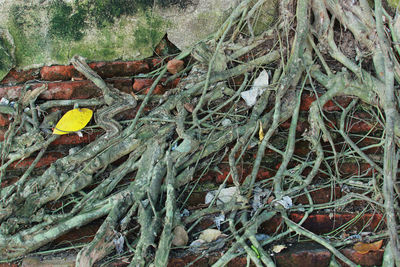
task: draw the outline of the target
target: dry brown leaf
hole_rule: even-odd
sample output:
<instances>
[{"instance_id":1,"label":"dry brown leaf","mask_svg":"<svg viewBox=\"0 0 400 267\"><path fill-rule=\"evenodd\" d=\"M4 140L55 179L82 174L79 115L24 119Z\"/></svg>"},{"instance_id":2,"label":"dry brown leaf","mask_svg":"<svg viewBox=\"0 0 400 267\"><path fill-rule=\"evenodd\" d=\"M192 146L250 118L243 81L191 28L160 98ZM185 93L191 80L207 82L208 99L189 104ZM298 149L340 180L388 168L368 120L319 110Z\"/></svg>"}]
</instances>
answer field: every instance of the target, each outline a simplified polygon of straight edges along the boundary
<instances>
[{"instance_id":1,"label":"dry brown leaf","mask_svg":"<svg viewBox=\"0 0 400 267\"><path fill-rule=\"evenodd\" d=\"M359 242L354 245L353 248L355 250L359 253L361 254L365 254L369 252L370 251L375 251L379 250L382 246L383 242L383 240L378 241L373 243L367 243Z\"/></svg>"},{"instance_id":2,"label":"dry brown leaf","mask_svg":"<svg viewBox=\"0 0 400 267\"><path fill-rule=\"evenodd\" d=\"M192 113L194 109L194 106L190 103L186 103L185 102L184 107L188 112Z\"/></svg>"},{"instance_id":3,"label":"dry brown leaf","mask_svg":"<svg viewBox=\"0 0 400 267\"><path fill-rule=\"evenodd\" d=\"M264 137L264 135L262 123L263 122L259 121L259 125L260 123L259 128L259 140L262 141Z\"/></svg>"},{"instance_id":4,"label":"dry brown leaf","mask_svg":"<svg viewBox=\"0 0 400 267\"><path fill-rule=\"evenodd\" d=\"M216 240L217 239L221 236L222 232L216 229L207 229L203 231L201 235L200 233L199 239L201 239L207 242L211 242Z\"/></svg>"},{"instance_id":5,"label":"dry brown leaf","mask_svg":"<svg viewBox=\"0 0 400 267\"><path fill-rule=\"evenodd\" d=\"M177 226L176 226L173 232L174 238L173 236L172 244L175 246L185 246L187 243L189 238L187 233L183 226L179 225Z\"/></svg>"}]
</instances>

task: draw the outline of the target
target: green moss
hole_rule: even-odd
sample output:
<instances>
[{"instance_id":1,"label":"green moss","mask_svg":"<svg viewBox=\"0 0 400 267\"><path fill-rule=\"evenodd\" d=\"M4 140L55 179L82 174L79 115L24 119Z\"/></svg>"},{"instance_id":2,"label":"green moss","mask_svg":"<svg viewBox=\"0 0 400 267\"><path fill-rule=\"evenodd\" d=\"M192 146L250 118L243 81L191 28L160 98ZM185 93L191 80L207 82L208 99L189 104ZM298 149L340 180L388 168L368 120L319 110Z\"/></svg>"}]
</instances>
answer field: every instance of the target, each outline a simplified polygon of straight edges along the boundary
<instances>
[{"instance_id":1,"label":"green moss","mask_svg":"<svg viewBox=\"0 0 400 267\"><path fill-rule=\"evenodd\" d=\"M158 0L157 3L161 5L163 7L167 7L173 5L177 5L182 8L184 8L188 6L189 4L193 4L193 1L191 0Z\"/></svg>"},{"instance_id":2,"label":"green moss","mask_svg":"<svg viewBox=\"0 0 400 267\"><path fill-rule=\"evenodd\" d=\"M146 11L144 18L142 18L137 28L134 32L135 40L135 44L139 47L147 47L151 46L152 47L156 45L160 41L164 34L164 29L166 26L164 21L162 18L154 16L150 11Z\"/></svg>"},{"instance_id":3,"label":"green moss","mask_svg":"<svg viewBox=\"0 0 400 267\"><path fill-rule=\"evenodd\" d=\"M50 14L51 18L50 23L50 33L54 36L69 40L80 40L84 34L84 29L94 25L99 28L101 28L112 25L115 21L117 19L124 15L133 15L139 10L147 6L151 5L151 1L143 0L89 0L83 1L75 0L73 5L67 3L62 0L54 0L50 7Z\"/></svg>"},{"instance_id":4,"label":"green moss","mask_svg":"<svg viewBox=\"0 0 400 267\"><path fill-rule=\"evenodd\" d=\"M400 0L388 0L389 5L393 8L400 8Z\"/></svg>"},{"instance_id":5,"label":"green moss","mask_svg":"<svg viewBox=\"0 0 400 267\"><path fill-rule=\"evenodd\" d=\"M75 12L71 6L61 0L56 0L50 7L50 12L51 16L49 33L54 37L62 38L68 40L74 40L76 41L82 39L84 33L83 31L87 24L85 20L87 16L87 11L78 4Z\"/></svg>"},{"instance_id":6,"label":"green moss","mask_svg":"<svg viewBox=\"0 0 400 267\"><path fill-rule=\"evenodd\" d=\"M150 11L142 11L153 1L141 0L83 0L70 3L62 0L49 1L49 5L43 5L28 3L23 4L19 3L14 5L10 11L7 27L14 40L15 48L15 58L16 66L20 68L31 67L46 64L66 64L74 54L79 54L91 60L109 60L122 59L126 60L141 59L152 55L152 49L163 37L166 28L164 20L160 17L153 16ZM134 23L132 19L133 12L135 19Z\"/></svg>"},{"instance_id":7,"label":"green moss","mask_svg":"<svg viewBox=\"0 0 400 267\"><path fill-rule=\"evenodd\" d=\"M0 81L6 76L10 69L14 66L14 62L13 53L14 48L12 44L9 39L10 38L6 30L4 30L0 28Z\"/></svg>"},{"instance_id":8,"label":"green moss","mask_svg":"<svg viewBox=\"0 0 400 267\"><path fill-rule=\"evenodd\" d=\"M103 27L107 25L112 24L116 18L120 18L123 15L131 15L135 14L138 9L146 5L150 5L150 1L146 1L118 0L93 0L89 2L90 17L94 18L95 22L98 27Z\"/></svg>"},{"instance_id":9,"label":"green moss","mask_svg":"<svg viewBox=\"0 0 400 267\"><path fill-rule=\"evenodd\" d=\"M278 1L276 0L267 0L263 5L254 15L254 20L252 24L253 28L253 31L255 35L259 35L267 30L277 21L278 17ZM253 1L255 5L257 1Z\"/></svg>"},{"instance_id":10,"label":"green moss","mask_svg":"<svg viewBox=\"0 0 400 267\"><path fill-rule=\"evenodd\" d=\"M43 48L47 46L47 39L41 37L36 30L40 29L41 21L40 13L38 10L34 11L33 10L21 5L22 6L13 6L10 11L9 23L7 28L14 40L15 50L15 58L17 66L25 66L34 64L37 62L43 62L45 59Z\"/></svg>"},{"instance_id":11,"label":"green moss","mask_svg":"<svg viewBox=\"0 0 400 267\"><path fill-rule=\"evenodd\" d=\"M0 81L6 76L9 71L13 66L13 61L11 56L5 47L3 40L0 35Z\"/></svg>"}]
</instances>

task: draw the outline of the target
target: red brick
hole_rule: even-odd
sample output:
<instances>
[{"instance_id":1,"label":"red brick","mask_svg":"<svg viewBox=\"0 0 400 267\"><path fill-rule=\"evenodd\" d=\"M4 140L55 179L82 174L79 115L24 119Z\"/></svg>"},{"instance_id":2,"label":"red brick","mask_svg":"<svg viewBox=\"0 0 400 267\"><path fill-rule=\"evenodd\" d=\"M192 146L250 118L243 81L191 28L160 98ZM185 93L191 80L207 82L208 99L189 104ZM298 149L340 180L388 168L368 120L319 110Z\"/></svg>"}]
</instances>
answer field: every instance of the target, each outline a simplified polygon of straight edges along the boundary
<instances>
[{"instance_id":1,"label":"red brick","mask_svg":"<svg viewBox=\"0 0 400 267\"><path fill-rule=\"evenodd\" d=\"M19 265L20 264L14 263L0 263L0 267L18 267Z\"/></svg>"},{"instance_id":2,"label":"red brick","mask_svg":"<svg viewBox=\"0 0 400 267\"><path fill-rule=\"evenodd\" d=\"M90 67L103 78L120 77L132 76L141 73L147 73L150 69L149 64L145 61L142 60L138 61L126 61L104 62L97 62L89 63ZM81 79L84 77L71 65L59 65L57 66L47 66L42 68L40 72L42 80L49 81L55 81L60 80L65 81L70 80L73 78L77 79Z\"/></svg>"},{"instance_id":3,"label":"red brick","mask_svg":"<svg viewBox=\"0 0 400 267\"><path fill-rule=\"evenodd\" d=\"M57 239L53 241L53 244L57 245L70 244L75 244L79 243L79 244L92 242L91 241L93 240L94 236L101 225L101 220L97 220L89 224L76 229L74 229L67 233L57 238Z\"/></svg>"},{"instance_id":4,"label":"red brick","mask_svg":"<svg viewBox=\"0 0 400 267\"><path fill-rule=\"evenodd\" d=\"M85 99L95 97L100 95L100 91L92 82L85 80L81 81L76 81L60 82L48 83L48 90L42 93L40 96L41 99L49 100L54 99Z\"/></svg>"},{"instance_id":5,"label":"red brick","mask_svg":"<svg viewBox=\"0 0 400 267\"><path fill-rule=\"evenodd\" d=\"M9 115L0 113L0 126L3 127L9 125L10 121L9 119L10 117Z\"/></svg>"},{"instance_id":6,"label":"red brick","mask_svg":"<svg viewBox=\"0 0 400 267\"><path fill-rule=\"evenodd\" d=\"M140 78L136 79L135 78L132 88L135 93L139 93L140 92L144 89L151 86L153 84L154 80L152 79L138 79Z\"/></svg>"},{"instance_id":7,"label":"red brick","mask_svg":"<svg viewBox=\"0 0 400 267\"><path fill-rule=\"evenodd\" d=\"M356 176L363 174L364 175L372 175L372 173L373 169L372 169L370 164L366 163L346 162L342 162L344 163L339 163L339 169L342 175L346 177L357 175Z\"/></svg>"},{"instance_id":8,"label":"red brick","mask_svg":"<svg viewBox=\"0 0 400 267\"><path fill-rule=\"evenodd\" d=\"M195 264L191 266L202 267L206 267L210 266L208 263L208 257L199 257L196 255L189 255L179 258L171 258L168 263L167 267L181 267L188 266L189 263L194 262L195 262Z\"/></svg>"},{"instance_id":9,"label":"red brick","mask_svg":"<svg viewBox=\"0 0 400 267\"><path fill-rule=\"evenodd\" d=\"M291 247L289 247L278 254L275 254L274 256L278 266L293 267L299 266L316 267L324 267L329 265L331 254L328 250L314 243L309 242L299 245L295 244Z\"/></svg>"},{"instance_id":10,"label":"red brick","mask_svg":"<svg viewBox=\"0 0 400 267\"><path fill-rule=\"evenodd\" d=\"M363 112L358 112L353 115L354 118L349 122L350 128L349 126L348 131L353 132L351 133L367 132L371 130L375 130L382 129L381 125L377 124L376 123L376 119L372 117L369 113Z\"/></svg>"},{"instance_id":11,"label":"red brick","mask_svg":"<svg viewBox=\"0 0 400 267\"><path fill-rule=\"evenodd\" d=\"M63 66L65 65L58 65L54 66L45 66L41 68L40 73L41 79L44 81L56 81L61 80L63 81L70 80L74 77L82 77L76 69L71 65Z\"/></svg>"},{"instance_id":12,"label":"red brick","mask_svg":"<svg viewBox=\"0 0 400 267\"><path fill-rule=\"evenodd\" d=\"M334 188L334 192L332 196L332 189L329 187L323 188L313 191L309 190L310 192L311 197L313 201L313 204L319 204L328 203L342 197L342 192L341 187L337 186ZM296 199L293 201L297 204L301 204L305 205L310 204L306 195L301 195Z\"/></svg>"},{"instance_id":13,"label":"red brick","mask_svg":"<svg viewBox=\"0 0 400 267\"><path fill-rule=\"evenodd\" d=\"M53 145L73 145L84 144L89 143L95 140L98 135L102 134L102 131L95 131L97 132L84 133L82 137L80 137L76 134L74 133L63 135L62 135L57 139L50 144Z\"/></svg>"},{"instance_id":14,"label":"red brick","mask_svg":"<svg viewBox=\"0 0 400 267\"><path fill-rule=\"evenodd\" d=\"M383 258L384 252L383 248L376 251L371 251L365 254L361 254L351 248L346 248L341 251L345 256L354 262L361 266L381 266Z\"/></svg>"},{"instance_id":15,"label":"red brick","mask_svg":"<svg viewBox=\"0 0 400 267\"><path fill-rule=\"evenodd\" d=\"M316 234L323 234L328 233L337 228L345 224L354 219L358 215L350 213L342 214L334 213L336 214L311 214L302 225L305 228ZM364 214L355 222L351 225L350 230L361 231L374 231L381 221L383 217L379 214ZM301 213L291 213L289 217L292 220L297 223L305 216Z\"/></svg>"},{"instance_id":16,"label":"red brick","mask_svg":"<svg viewBox=\"0 0 400 267\"><path fill-rule=\"evenodd\" d=\"M150 88L153 83L153 80L151 79L135 79L132 88L135 93L139 93L146 94L149 92ZM157 84L153 92L153 94L157 95L161 95L164 94L167 89L163 86L159 84Z\"/></svg>"},{"instance_id":17,"label":"red brick","mask_svg":"<svg viewBox=\"0 0 400 267\"><path fill-rule=\"evenodd\" d=\"M0 141L4 141L4 137L6 130L4 129L0 129Z\"/></svg>"},{"instance_id":18,"label":"red brick","mask_svg":"<svg viewBox=\"0 0 400 267\"><path fill-rule=\"evenodd\" d=\"M147 94L154 81L153 79L145 78L139 78L135 79L132 88L134 93ZM165 78L160 80L160 84L156 85L156 87L153 92L153 94L158 95L164 94L168 89L176 88L176 87L180 81L180 77L166 84L163 83L167 80Z\"/></svg>"},{"instance_id":19,"label":"red brick","mask_svg":"<svg viewBox=\"0 0 400 267\"><path fill-rule=\"evenodd\" d=\"M36 69L24 70L18 70L12 69L0 82L0 84L14 84L23 83L32 80L39 79L39 69L34 68Z\"/></svg>"},{"instance_id":20,"label":"red brick","mask_svg":"<svg viewBox=\"0 0 400 267\"><path fill-rule=\"evenodd\" d=\"M233 182L232 177L229 173L230 173L230 168L228 164L220 164L219 166L218 164L219 172L211 171L209 172L211 173L206 173L203 178L207 179L210 175L210 177L214 177L213 180L215 179L216 183L219 184L223 183L227 176L229 175L227 182L230 184L234 183ZM251 174L252 169L251 166L237 166L237 170L239 178L239 183L243 182L246 177ZM267 170L266 168L262 167L261 166L256 176L256 180L264 180L270 178L274 175L274 171Z\"/></svg>"},{"instance_id":21,"label":"red brick","mask_svg":"<svg viewBox=\"0 0 400 267\"><path fill-rule=\"evenodd\" d=\"M100 90L90 81L85 80L83 81L54 82L48 84L48 89L39 96L39 99L51 100L58 99L77 99L88 98L100 95ZM7 98L9 100L17 100L20 96L23 86L21 85L19 86L14 86L4 87L0 88L0 98L3 97ZM43 83L37 83L31 85L31 89L34 89L43 85Z\"/></svg>"},{"instance_id":22,"label":"red brick","mask_svg":"<svg viewBox=\"0 0 400 267\"><path fill-rule=\"evenodd\" d=\"M20 177L16 176L10 177L8 176L7 178L2 180L0 188L4 188L13 184L18 181Z\"/></svg>"},{"instance_id":23,"label":"red brick","mask_svg":"<svg viewBox=\"0 0 400 267\"><path fill-rule=\"evenodd\" d=\"M137 61L125 61L103 62L94 62L89 64L90 67L99 74L102 78L121 77L131 76L136 75L140 73L145 73L149 72L150 68L149 64L143 60Z\"/></svg>"},{"instance_id":24,"label":"red brick","mask_svg":"<svg viewBox=\"0 0 400 267\"><path fill-rule=\"evenodd\" d=\"M299 133L303 133L309 126L308 122L304 119L299 118L296 128L296 131ZM280 127L284 129L289 129L291 125L291 119L288 120L280 124Z\"/></svg>"},{"instance_id":25,"label":"red brick","mask_svg":"<svg viewBox=\"0 0 400 267\"><path fill-rule=\"evenodd\" d=\"M64 156L62 153L56 152L51 152L46 154L40 159L40 160L36 166L36 168L45 167L56 161L58 159ZM9 167L9 169L24 169L29 167L35 159L35 157L29 157L29 158L19 161L12 163Z\"/></svg>"},{"instance_id":26,"label":"red brick","mask_svg":"<svg viewBox=\"0 0 400 267\"><path fill-rule=\"evenodd\" d=\"M0 99L4 97L8 99L9 100L16 100L19 98L21 89L22 89L22 86L8 86L6 87L0 87Z\"/></svg>"},{"instance_id":27,"label":"red brick","mask_svg":"<svg viewBox=\"0 0 400 267\"><path fill-rule=\"evenodd\" d=\"M150 60L151 63L150 64L152 69L161 67L162 63L163 63L163 59L161 58L154 58Z\"/></svg>"},{"instance_id":28,"label":"red brick","mask_svg":"<svg viewBox=\"0 0 400 267\"><path fill-rule=\"evenodd\" d=\"M109 78L111 79L106 79L106 83L112 84L113 87L117 89L126 93L131 93L132 91L132 87L133 83L132 79L128 78Z\"/></svg>"},{"instance_id":29,"label":"red brick","mask_svg":"<svg viewBox=\"0 0 400 267\"><path fill-rule=\"evenodd\" d=\"M323 108L324 111L340 111L343 109L340 107L347 107L352 100L354 98L347 96L339 96L334 98L335 102L339 103L337 105L331 100L326 103ZM307 92L302 94L302 101L300 109L302 111L308 111L311 105L315 100L316 102L316 94ZM318 94L319 97L323 94Z\"/></svg>"}]
</instances>

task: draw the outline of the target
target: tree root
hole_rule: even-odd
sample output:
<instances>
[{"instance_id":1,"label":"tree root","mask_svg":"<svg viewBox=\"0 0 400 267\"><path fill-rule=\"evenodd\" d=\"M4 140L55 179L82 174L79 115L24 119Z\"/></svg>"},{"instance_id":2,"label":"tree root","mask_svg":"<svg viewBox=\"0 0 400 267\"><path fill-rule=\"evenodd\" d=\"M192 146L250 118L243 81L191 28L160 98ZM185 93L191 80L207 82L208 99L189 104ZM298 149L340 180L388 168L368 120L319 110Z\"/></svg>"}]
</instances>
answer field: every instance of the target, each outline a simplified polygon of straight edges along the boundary
<instances>
[{"instance_id":1,"label":"tree root","mask_svg":"<svg viewBox=\"0 0 400 267\"><path fill-rule=\"evenodd\" d=\"M385 262L392 256L396 265L400 266L399 240L397 223L399 219L396 191L400 121L395 91L399 86L397 44L391 43L398 35L386 35L387 28L393 28L394 21L376 0L374 9L364 0L349 5L350 1L284 0L279 4L280 22L260 36L254 36L252 14L261 9L264 0L242 1L220 29L212 36L189 51L182 52L177 58L184 58L191 54L198 60L176 88L161 97L152 95L158 83L168 75L165 65L151 74L157 76L147 95L136 99L109 86L77 55L71 61L75 68L101 89L103 98L78 101L80 106L98 106L95 116L97 125L105 130L104 134L77 152L60 159L39 175L32 170L56 136L46 137L40 130L40 119L34 111L24 112L26 106L35 107L36 94L23 95L17 110L4 109L14 117L2 147L2 178L11 164L39 151L35 160L17 183L0 191L0 259L12 259L36 250L71 230L100 218L105 218L94 239L79 251L76 266L91 266L114 252L126 251L130 258L130 266L166 266L171 252L174 227L182 224L190 233L204 217L222 213L228 217L223 228L231 245L212 266L224 266L234 258L244 254L257 266L276 266L267 248L274 241L286 238L291 234L301 235L323 245L336 257L350 266L357 266L336 248L341 244L332 236L322 238L301 226L314 210L335 209L361 199L385 215L389 244L385 250ZM316 178L325 175L325 185L351 186L350 181L356 177L343 178L339 164L350 154L357 161L370 164L373 184L362 193L350 193L327 204L314 204L310 192ZM231 179L237 190L230 202L219 205L218 196L206 207L184 217L179 214L199 182L194 180L201 173L200 177L224 159L228 160L230 172L218 190L217 196ZM383 160L378 160L364 152L368 147L360 148L346 128L351 113L361 107L360 102L382 115L379 119L384 121L383 137L369 133L362 137L380 139L385 144ZM240 94L253 84L260 68L270 68L272 64L275 68L272 83L267 86L253 107L244 106ZM352 96L354 101L342 109L337 126L330 124L323 106L338 96ZM308 128L301 138L296 131L301 119L301 101L306 89L318 94L309 111ZM269 180L256 181L265 162L267 147L277 154L280 165ZM256 239L260 226L275 216L280 216L284 219L281 230L265 240ZM336 23L344 26L356 45L357 59L340 45ZM10 151L19 136L34 132L41 137L20 151ZM138 100L141 104L133 120L121 122L114 119L117 114L136 107ZM305 194L309 203L303 206L284 207L283 200ZM256 190L268 190L275 200L254 206ZM310 151L306 157L297 156L294 151L299 137L309 143ZM249 151L256 156L248 162L252 172L244 179L240 177L239 164L245 162ZM306 214L299 223L290 220L289 212L302 208ZM41 103L41 109L72 104L70 100ZM342 136L345 149L337 150L336 136ZM279 136L286 140L283 146L274 146L274 139ZM286 132L281 130L280 125L290 119L290 129ZM56 210L49 209L48 204L60 203L62 207ZM372 61L373 71L359 60ZM240 80L240 86L230 86L231 80ZM117 166L112 164L121 159L125 160ZM151 104L151 111L144 111Z\"/></svg>"}]
</instances>

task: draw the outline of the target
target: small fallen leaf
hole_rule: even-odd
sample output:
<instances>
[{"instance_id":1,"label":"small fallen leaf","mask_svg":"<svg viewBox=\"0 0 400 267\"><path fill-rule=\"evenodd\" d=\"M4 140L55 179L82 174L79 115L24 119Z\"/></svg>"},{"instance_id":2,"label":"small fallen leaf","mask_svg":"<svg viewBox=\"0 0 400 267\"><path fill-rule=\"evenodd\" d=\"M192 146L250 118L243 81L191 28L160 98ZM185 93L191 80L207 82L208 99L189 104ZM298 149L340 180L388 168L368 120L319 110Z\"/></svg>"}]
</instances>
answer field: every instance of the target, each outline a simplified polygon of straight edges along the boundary
<instances>
[{"instance_id":1,"label":"small fallen leaf","mask_svg":"<svg viewBox=\"0 0 400 267\"><path fill-rule=\"evenodd\" d=\"M183 226L179 225L177 226L176 226L173 232L173 236L172 243L174 246L185 246L189 240L188 235L186 231Z\"/></svg>"},{"instance_id":2,"label":"small fallen leaf","mask_svg":"<svg viewBox=\"0 0 400 267\"><path fill-rule=\"evenodd\" d=\"M264 135L262 123L260 120L259 125L260 123L259 132L259 139L261 142L264 138Z\"/></svg>"},{"instance_id":3,"label":"small fallen leaf","mask_svg":"<svg viewBox=\"0 0 400 267\"><path fill-rule=\"evenodd\" d=\"M287 246L283 245L275 245L272 250L274 253L279 253L283 250L287 248Z\"/></svg>"},{"instance_id":4,"label":"small fallen leaf","mask_svg":"<svg viewBox=\"0 0 400 267\"><path fill-rule=\"evenodd\" d=\"M251 249L256 253L258 259L259 257L260 259L260 254L256 247L253 245L251 245Z\"/></svg>"},{"instance_id":5,"label":"small fallen leaf","mask_svg":"<svg viewBox=\"0 0 400 267\"><path fill-rule=\"evenodd\" d=\"M198 240L195 240L188 246L193 247L198 247L202 246L205 242L205 241L201 239L196 239Z\"/></svg>"},{"instance_id":6,"label":"small fallen leaf","mask_svg":"<svg viewBox=\"0 0 400 267\"><path fill-rule=\"evenodd\" d=\"M184 106L184 107L188 112L192 113L194 109L194 108L193 104L189 103L185 103Z\"/></svg>"},{"instance_id":7,"label":"small fallen leaf","mask_svg":"<svg viewBox=\"0 0 400 267\"><path fill-rule=\"evenodd\" d=\"M168 61L167 65L167 69L171 74L175 74L179 72L183 69L184 62L181 60L175 59L171 59L173 60Z\"/></svg>"},{"instance_id":8,"label":"small fallen leaf","mask_svg":"<svg viewBox=\"0 0 400 267\"><path fill-rule=\"evenodd\" d=\"M124 252L123 247L124 249L124 240L125 242L124 236L120 233L116 232L117 236L113 240L117 253L118 254L120 254Z\"/></svg>"},{"instance_id":9,"label":"small fallen leaf","mask_svg":"<svg viewBox=\"0 0 400 267\"><path fill-rule=\"evenodd\" d=\"M217 240L222 234L222 232L216 229L207 229L203 231L201 235L200 233L199 239L203 240L207 242L211 242Z\"/></svg>"},{"instance_id":10,"label":"small fallen leaf","mask_svg":"<svg viewBox=\"0 0 400 267\"><path fill-rule=\"evenodd\" d=\"M241 203L247 203L248 201L246 198L241 195L240 196L240 191L237 187L233 186L235 187L230 187L222 189L221 190L217 198L216 204L219 205L228 203L232 200L235 195L236 197L236 202ZM211 202L218 192L218 190L214 190L207 193L205 197L205 204L207 204L211 203Z\"/></svg>"},{"instance_id":11,"label":"small fallen leaf","mask_svg":"<svg viewBox=\"0 0 400 267\"><path fill-rule=\"evenodd\" d=\"M76 132L84 128L89 122L93 114L93 111L87 108L76 108L66 112L58 122L55 127L53 131L53 134L60 135Z\"/></svg>"},{"instance_id":12,"label":"small fallen leaf","mask_svg":"<svg viewBox=\"0 0 400 267\"><path fill-rule=\"evenodd\" d=\"M220 230L221 226L221 223L225 221L225 217L224 213L221 213L221 214L217 216L214 218L214 222L216 225L218 230Z\"/></svg>"},{"instance_id":13,"label":"small fallen leaf","mask_svg":"<svg viewBox=\"0 0 400 267\"><path fill-rule=\"evenodd\" d=\"M266 89L269 84L269 78L268 74L264 69L254 81L252 86L250 90L245 91L241 93L241 97L246 101L247 106L251 107L255 105L258 97L262 95L262 94Z\"/></svg>"},{"instance_id":14,"label":"small fallen leaf","mask_svg":"<svg viewBox=\"0 0 400 267\"><path fill-rule=\"evenodd\" d=\"M354 245L353 248L355 250L359 253L361 254L365 254L369 252L370 251L375 251L379 250L382 246L383 242L383 240L378 241L373 243L367 243L359 242Z\"/></svg>"},{"instance_id":15,"label":"small fallen leaf","mask_svg":"<svg viewBox=\"0 0 400 267\"><path fill-rule=\"evenodd\" d=\"M292 207L293 203L291 198L287 196L285 196L280 200L278 200L273 203L278 204L279 204L283 206L286 209L290 209L288 208Z\"/></svg>"}]
</instances>

